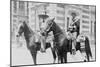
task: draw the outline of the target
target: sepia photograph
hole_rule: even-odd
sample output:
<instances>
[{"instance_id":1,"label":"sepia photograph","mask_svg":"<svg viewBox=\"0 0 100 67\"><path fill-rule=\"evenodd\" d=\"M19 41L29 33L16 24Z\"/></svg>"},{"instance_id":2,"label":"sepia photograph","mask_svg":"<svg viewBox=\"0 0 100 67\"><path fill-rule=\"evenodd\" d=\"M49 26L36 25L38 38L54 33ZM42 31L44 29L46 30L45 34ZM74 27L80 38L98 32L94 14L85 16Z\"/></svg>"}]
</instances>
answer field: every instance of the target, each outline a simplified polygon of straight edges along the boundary
<instances>
[{"instance_id":1,"label":"sepia photograph","mask_svg":"<svg viewBox=\"0 0 100 67\"><path fill-rule=\"evenodd\" d=\"M96 6L94 5L75 4L63 3L42 2L30 1L14 0L11 0L10 3L10 32L11 36L10 37L11 45L10 50L11 48L10 54L11 58L10 59L11 63L10 61L11 66L28 66L41 65L60 64L75 63L95 62L96 60Z\"/></svg>"}]
</instances>

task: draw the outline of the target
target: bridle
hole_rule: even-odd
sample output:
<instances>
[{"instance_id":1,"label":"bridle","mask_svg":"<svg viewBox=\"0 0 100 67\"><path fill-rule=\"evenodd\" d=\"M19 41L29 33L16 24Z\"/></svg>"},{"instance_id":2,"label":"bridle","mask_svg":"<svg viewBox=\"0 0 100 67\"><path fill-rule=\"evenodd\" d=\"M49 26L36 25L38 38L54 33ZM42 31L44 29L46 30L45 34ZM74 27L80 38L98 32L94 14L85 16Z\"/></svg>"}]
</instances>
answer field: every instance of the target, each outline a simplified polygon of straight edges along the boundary
<instances>
[{"instance_id":1,"label":"bridle","mask_svg":"<svg viewBox=\"0 0 100 67\"><path fill-rule=\"evenodd\" d=\"M55 23L51 22L53 23L49 26L49 28L44 31L47 32L48 32L53 25ZM63 32L58 32L60 33L57 33L53 36L56 36L62 33Z\"/></svg>"},{"instance_id":2,"label":"bridle","mask_svg":"<svg viewBox=\"0 0 100 67\"><path fill-rule=\"evenodd\" d=\"M52 26L53 26L53 22L52 22L48 29L45 30L45 32L49 31Z\"/></svg>"}]
</instances>

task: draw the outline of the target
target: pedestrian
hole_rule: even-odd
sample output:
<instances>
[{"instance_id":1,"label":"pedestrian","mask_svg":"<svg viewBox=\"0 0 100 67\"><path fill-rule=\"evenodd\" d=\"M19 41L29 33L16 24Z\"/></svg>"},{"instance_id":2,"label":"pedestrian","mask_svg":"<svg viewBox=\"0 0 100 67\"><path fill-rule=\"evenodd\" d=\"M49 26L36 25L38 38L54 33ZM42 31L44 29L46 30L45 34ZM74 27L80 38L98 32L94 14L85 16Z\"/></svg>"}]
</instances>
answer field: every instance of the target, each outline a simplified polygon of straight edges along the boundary
<instances>
[{"instance_id":1,"label":"pedestrian","mask_svg":"<svg viewBox=\"0 0 100 67\"><path fill-rule=\"evenodd\" d=\"M46 41L46 35L45 31L46 25L46 21L49 16L44 14L40 14L42 15L39 15L39 25L40 29L41 39L40 38L41 42L41 52L45 52L46 50L45 51Z\"/></svg>"}]
</instances>

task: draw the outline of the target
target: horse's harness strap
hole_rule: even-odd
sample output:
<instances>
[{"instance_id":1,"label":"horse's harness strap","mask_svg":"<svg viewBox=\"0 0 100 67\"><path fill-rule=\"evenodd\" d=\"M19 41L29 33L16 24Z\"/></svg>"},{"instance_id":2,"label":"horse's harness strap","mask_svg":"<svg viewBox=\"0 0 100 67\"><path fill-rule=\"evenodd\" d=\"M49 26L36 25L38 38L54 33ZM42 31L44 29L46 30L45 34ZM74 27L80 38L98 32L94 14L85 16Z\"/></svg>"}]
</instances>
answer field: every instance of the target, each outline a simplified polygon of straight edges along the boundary
<instances>
[{"instance_id":1,"label":"horse's harness strap","mask_svg":"<svg viewBox=\"0 0 100 67\"><path fill-rule=\"evenodd\" d=\"M58 32L60 33L57 33L53 36L56 36L62 33L63 32Z\"/></svg>"},{"instance_id":2,"label":"horse's harness strap","mask_svg":"<svg viewBox=\"0 0 100 67\"><path fill-rule=\"evenodd\" d=\"M52 27L53 23L52 21L52 23L48 29L45 31L47 31Z\"/></svg>"}]
</instances>

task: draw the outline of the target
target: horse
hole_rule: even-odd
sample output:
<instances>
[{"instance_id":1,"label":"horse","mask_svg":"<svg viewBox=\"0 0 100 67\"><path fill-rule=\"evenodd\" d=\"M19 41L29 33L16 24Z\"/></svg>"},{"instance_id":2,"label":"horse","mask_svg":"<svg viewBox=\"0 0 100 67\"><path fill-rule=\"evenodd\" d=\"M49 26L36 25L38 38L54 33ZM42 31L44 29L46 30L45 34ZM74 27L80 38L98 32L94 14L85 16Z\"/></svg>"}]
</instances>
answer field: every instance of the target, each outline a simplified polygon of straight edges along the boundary
<instances>
[{"instance_id":1,"label":"horse","mask_svg":"<svg viewBox=\"0 0 100 67\"><path fill-rule=\"evenodd\" d=\"M70 47L68 38L67 37L64 31L58 26L54 20L54 18L49 20L46 22L46 25L45 30L46 34L47 34L52 31L54 36L54 48L58 56L58 63L67 63L67 52L70 52L70 48L68 47ZM56 58L57 57L53 58L56 59Z\"/></svg>"},{"instance_id":2,"label":"horse","mask_svg":"<svg viewBox=\"0 0 100 67\"><path fill-rule=\"evenodd\" d=\"M40 51L42 49L41 44L41 40L40 42L41 37L39 35L38 36L36 32L32 32L34 31L29 27L28 22L27 24L24 20L24 23L23 21L19 28L18 32L19 33L15 36L18 37L22 36L23 33L26 41L26 43L27 47L31 54L34 64L35 66L37 64L36 61L37 56L36 58L37 55L37 51ZM46 47L46 49L51 47L51 45L50 43L46 43L45 49ZM55 55L54 50L52 50L52 47L51 50L53 54L54 57ZM39 39L38 40L38 41L35 40Z\"/></svg>"},{"instance_id":3,"label":"horse","mask_svg":"<svg viewBox=\"0 0 100 67\"><path fill-rule=\"evenodd\" d=\"M70 36L66 35L66 33L58 26L54 20L54 18L49 20L48 20L46 24L47 25L45 29L45 31L47 34L52 31L54 36L54 45L55 47L54 48L57 53L58 57L58 62L59 64L61 60L61 63L67 63L67 52L70 52L72 55L72 40L73 36L72 39ZM88 62L89 60L90 62L89 57L90 55L92 58L92 54L91 51L88 37L85 36L85 41L84 39L85 43L85 49L84 47L86 54ZM76 41L76 45L75 48L77 52L79 50L82 54L83 51L81 49L81 41ZM55 58L56 60L56 57Z\"/></svg>"}]
</instances>

